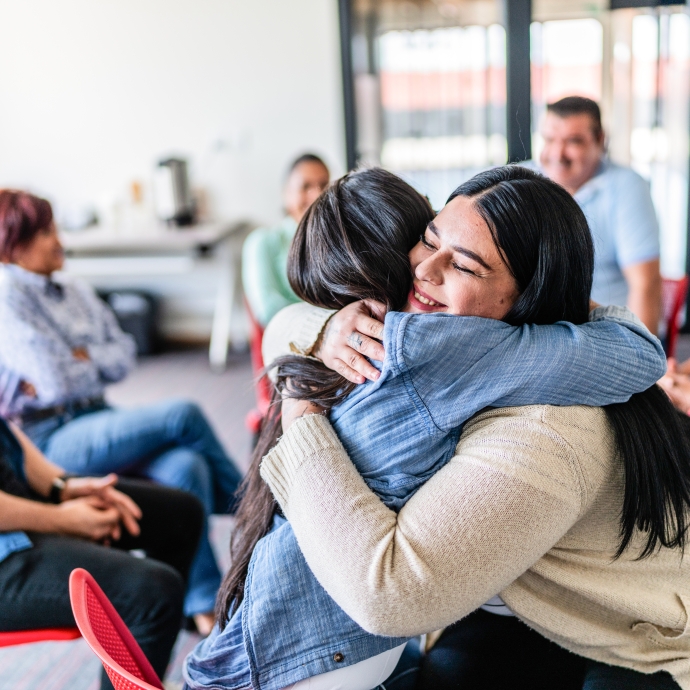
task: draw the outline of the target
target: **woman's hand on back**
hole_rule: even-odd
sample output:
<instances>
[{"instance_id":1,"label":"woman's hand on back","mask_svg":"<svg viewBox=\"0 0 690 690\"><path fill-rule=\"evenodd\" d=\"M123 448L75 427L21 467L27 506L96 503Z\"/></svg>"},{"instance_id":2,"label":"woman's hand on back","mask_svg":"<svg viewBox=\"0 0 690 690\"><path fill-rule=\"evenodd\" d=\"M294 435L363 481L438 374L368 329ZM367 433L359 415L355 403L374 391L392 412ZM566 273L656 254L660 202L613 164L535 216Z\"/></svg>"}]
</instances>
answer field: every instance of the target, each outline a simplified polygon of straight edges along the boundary
<instances>
[{"instance_id":1,"label":"woman's hand on back","mask_svg":"<svg viewBox=\"0 0 690 690\"><path fill-rule=\"evenodd\" d=\"M325 410L321 407L309 401L290 398L287 397L283 399L281 409L281 421L284 434L294 421L304 416L315 414L324 414Z\"/></svg>"},{"instance_id":2,"label":"woman's hand on back","mask_svg":"<svg viewBox=\"0 0 690 690\"><path fill-rule=\"evenodd\" d=\"M383 362L384 350L380 341L383 335L383 320L385 316L385 305L372 300L361 300L353 303L341 309L329 319L312 352L313 356L317 357L329 368L337 372L353 383L361 384L367 379L374 381L379 378L380 372L367 361L366 357Z\"/></svg>"}]
</instances>

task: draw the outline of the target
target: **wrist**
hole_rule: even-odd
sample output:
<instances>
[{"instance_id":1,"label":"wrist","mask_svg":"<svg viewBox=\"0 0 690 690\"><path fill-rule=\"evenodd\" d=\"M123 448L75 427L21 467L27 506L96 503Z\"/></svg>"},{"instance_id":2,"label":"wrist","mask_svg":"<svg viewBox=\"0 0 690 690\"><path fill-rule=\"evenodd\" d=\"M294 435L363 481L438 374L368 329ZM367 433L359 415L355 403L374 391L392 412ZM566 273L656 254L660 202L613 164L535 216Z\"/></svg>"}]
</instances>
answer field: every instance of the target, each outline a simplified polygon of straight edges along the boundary
<instances>
[{"instance_id":1,"label":"wrist","mask_svg":"<svg viewBox=\"0 0 690 690\"><path fill-rule=\"evenodd\" d=\"M78 475L68 473L64 473L53 478L48 495L48 500L52 503L58 505L69 498L69 489L68 485L70 480Z\"/></svg>"}]
</instances>

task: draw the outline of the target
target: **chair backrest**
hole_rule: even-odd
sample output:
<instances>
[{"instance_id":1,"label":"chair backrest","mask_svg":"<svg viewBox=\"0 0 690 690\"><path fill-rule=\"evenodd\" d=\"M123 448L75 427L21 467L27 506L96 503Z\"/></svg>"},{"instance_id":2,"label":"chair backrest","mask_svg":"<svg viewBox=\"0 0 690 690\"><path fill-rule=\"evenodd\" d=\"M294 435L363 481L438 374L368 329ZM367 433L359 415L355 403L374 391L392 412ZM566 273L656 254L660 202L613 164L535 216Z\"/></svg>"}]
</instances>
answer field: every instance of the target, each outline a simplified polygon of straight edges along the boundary
<instances>
[{"instance_id":1,"label":"chair backrest","mask_svg":"<svg viewBox=\"0 0 690 690\"><path fill-rule=\"evenodd\" d=\"M687 275L680 279L662 279L662 303L663 319L665 323L665 348L667 357L674 357L680 325L679 324L681 310L686 301L689 279Z\"/></svg>"},{"instance_id":2,"label":"chair backrest","mask_svg":"<svg viewBox=\"0 0 690 690\"><path fill-rule=\"evenodd\" d=\"M245 298L245 308L249 319L250 329L250 350L253 372L256 379L255 389L257 401L258 411L260 417L264 417L269 407L271 396L271 387L269 382L263 374L264 365L262 351L262 344L264 329L255 317L247 300Z\"/></svg>"},{"instance_id":3,"label":"chair backrest","mask_svg":"<svg viewBox=\"0 0 690 690\"><path fill-rule=\"evenodd\" d=\"M70 574L69 587L71 604L76 623L83 637L101 661L116 690L163 690L163 685L143 652L112 604L90 574L85 569L77 568Z\"/></svg>"},{"instance_id":4,"label":"chair backrest","mask_svg":"<svg viewBox=\"0 0 690 690\"><path fill-rule=\"evenodd\" d=\"M0 648L24 644L48 641L67 641L77 639L82 636L77 628L48 628L42 629L22 630L18 631L0 632Z\"/></svg>"}]
</instances>

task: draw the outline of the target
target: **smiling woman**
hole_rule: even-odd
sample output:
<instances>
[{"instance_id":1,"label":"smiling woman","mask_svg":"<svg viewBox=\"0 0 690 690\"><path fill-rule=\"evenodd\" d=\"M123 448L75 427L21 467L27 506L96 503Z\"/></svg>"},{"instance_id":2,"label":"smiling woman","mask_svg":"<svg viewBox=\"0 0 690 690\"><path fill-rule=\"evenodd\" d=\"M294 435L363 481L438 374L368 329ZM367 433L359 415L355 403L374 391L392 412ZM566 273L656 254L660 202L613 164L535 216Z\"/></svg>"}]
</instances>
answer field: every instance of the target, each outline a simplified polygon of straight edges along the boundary
<instances>
[{"instance_id":1,"label":"smiling woman","mask_svg":"<svg viewBox=\"0 0 690 690\"><path fill-rule=\"evenodd\" d=\"M435 221L431 222L417 244L410 253L410 260L415 278L409 302L409 310L424 312L440 311L458 315L472 314L497 319L503 318L518 296L518 288L514 277L499 249L490 227L479 212L474 199L458 197L441 211Z\"/></svg>"}]
</instances>

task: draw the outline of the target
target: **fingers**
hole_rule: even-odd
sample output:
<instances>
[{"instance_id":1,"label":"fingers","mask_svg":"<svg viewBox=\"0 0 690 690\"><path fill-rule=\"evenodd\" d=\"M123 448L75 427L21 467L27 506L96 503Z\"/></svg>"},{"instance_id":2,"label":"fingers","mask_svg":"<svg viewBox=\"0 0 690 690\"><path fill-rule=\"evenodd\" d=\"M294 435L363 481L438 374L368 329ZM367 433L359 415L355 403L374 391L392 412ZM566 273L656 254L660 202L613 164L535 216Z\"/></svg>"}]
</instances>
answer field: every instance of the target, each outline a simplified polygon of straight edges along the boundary
<instances>
[{"instance_id":1,"label":"fingers","mask_svg":"<svg viewBox=\"0 0 690 690\"><path fill-rule=\"evenodd\" d=\"M387 308L385 304L381 302L371 299L367 299L362 301L369 309L373 317L377 319L382 323L384 322L385 316L387 312Z\"/></svg>"},{"instance_id":2,"label":"fingers","mask_svg":"<svg viewBox=\"0 0 690 690\"><path fill-rule=\"evenodd\" d=\"M113 473L109 474L96 480L97 484L102 488L113 486L117 485L118 478L117 474Z\"/></svg>"},{"instance_id":3,"label":"fingers","mask_svg":"<svg viewBox=\"0 0 690 690\"><path fill-rule=\"evenodd\" d=\"M689 359L681 363L677 363L677 372L686 375L690 375L690 359Z\"/></svg>"},{"instance_id":4,"label":"fingers","mask_svg":"<svg viewBox=\"0 0 690 690\"><path fill-rule=\"evenodd\" d=\"M141 519L142 515L142 512L139 506L127 495L113 488L108 488L104 493L104 498L109 502L132 515L137 519Z\"/></svg>"},{"instance_id":5,"label":"fingers","mask_svg":"<svg viewBox=\"0 0 690 690\"><path fill-rule=\"evenodd\" d=\"M283 398L281 409L282 427L285 433L295 420L306 415L319 414L323 414L325 409L306 400L298 400L291 398Z\"/></svg>"},{"instance_id":6,"label":"fingers","mask_svg":"<svg viewBox=\"0 0 690 690\"><path fill-rule=\"evenodd\" d=\"M383 362L385 352L382 345L378 341L383 335L383 324L371 315L385 316L385 306L375 301L368 300L350 304L331 317L314 354L329 367L353 383L362 383L367 379L374 381L380 377L380 373L366 358Z\"/></svg>"},{"instance_id":7,"label":"fingers","mask_svg":"<svg viewBox=\"0 0 690 690\"><path fill-rule=\"evenodd\" d=\"M376 361L383 361L385 354L384 348L380 342L366 335L363 335L361 331L357 330L351 332L347 339L348 346L357 352Z\"/></svg>"},{"instance_id":8,"label":"fingers","mask_svg":"<svg viewBox=\"0 0 690 690\"><path fill-rule=\"evenodd\" d=\"M336 371L350 381L360 384L367 380L376 381L380 376L380 372L362 355L350 347L342 348L340 356L336 358L334 362Z\"/></svg>"},{"instance_id":9,"label":"fingers","mask_svg":"<svg viewBox=\"0 0 690 690\"><path fill-rule=\"evenodd\" d=\"M349 365L341 359L334 360L333 365L334 370L349 381L356 384L360 384L364 383L366 379L375 380L379 376L379 372L362 356L356 353L349 359L357 368Z\"/></svg>"}]
</instances>

